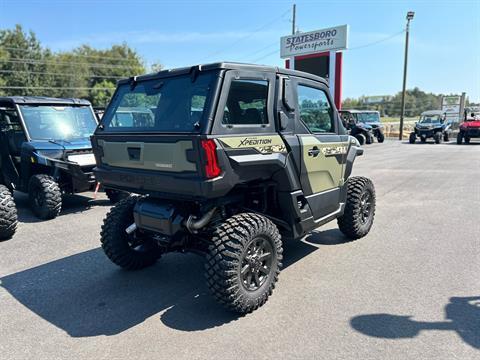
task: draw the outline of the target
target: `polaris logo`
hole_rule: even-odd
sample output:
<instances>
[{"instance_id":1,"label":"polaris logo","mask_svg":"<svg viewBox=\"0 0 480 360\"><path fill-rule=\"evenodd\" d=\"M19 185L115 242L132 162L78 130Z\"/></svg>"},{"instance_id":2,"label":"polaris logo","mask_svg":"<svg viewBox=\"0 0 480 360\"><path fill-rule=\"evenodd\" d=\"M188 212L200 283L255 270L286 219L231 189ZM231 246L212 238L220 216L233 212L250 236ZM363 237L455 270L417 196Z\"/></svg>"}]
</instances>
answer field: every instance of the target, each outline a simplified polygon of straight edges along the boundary
<instances>
[{"instance_id":1,"label":"polaris logo","mask_svg":"<svg viewBox=\"0 0 480 360\"><path fill-rule=\"evenodd\" d=\"M240 142L239 147L242 146L251 146L264 145L268 145L272 144L272 139L262 139L250 138L246 138Z\"/></svg>"}]
</instances>

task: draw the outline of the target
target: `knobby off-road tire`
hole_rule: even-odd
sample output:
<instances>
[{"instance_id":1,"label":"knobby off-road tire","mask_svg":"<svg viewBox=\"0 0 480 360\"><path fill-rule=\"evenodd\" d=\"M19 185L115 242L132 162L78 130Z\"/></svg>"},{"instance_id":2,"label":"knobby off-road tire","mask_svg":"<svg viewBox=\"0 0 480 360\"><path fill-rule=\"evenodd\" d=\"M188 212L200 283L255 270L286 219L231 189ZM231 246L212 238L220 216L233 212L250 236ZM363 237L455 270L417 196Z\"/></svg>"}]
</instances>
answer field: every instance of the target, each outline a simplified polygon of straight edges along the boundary
<instances>
[{"instance_id":1,"label":"knobby off-road tire","mask_svg":"<svg viewBox=\"0 0 480 360\"><path fill-rule=\"evenodd\" d=\"M350 239L355 240L364 237L370 230L373 224L375 212L375 191L373 183L368 178L362 177L350 177L347 182L347 198L343 215L337 219L338 226L342 233Z\"/></svg>"},{"instance_id":2,"label":"knobby off-road tire","mask_svg":"<svg viewBox=\"0 0 480 360\"><path fill-rule=\"evenodd\" d=\"M212 238L212 243L207 254L205 266L207 285L217 300L228 309L241 314L249 313L263 305L272 293L282 266L283 251L281 237L277 228L269 219L254 213L241 213L230 218L216 228Z\"/></svg>"},{"instance_id":3,"label":"knobby off-road tire","mask_svg":"<svg viewBox=\"0 0 480 360\"><path fill-rule=\"evenodd\" d=\"M354 137L356 137L360 145L364 145L366 142L366 137L362 134L358 134Z\"/></svg>"},{"instance_id":4,"label":"knobby off-road tire","mask_svg":"<svg viewBox=\"0 0 480 360\"><path fill-rule=\"evenodd\" d=\"M17 216L17 212L13 197L9 190L6 186L0 184L0 241L10 239L15 233L18 221Z\"/></svg>"},{"instance_id":5,"label":"knobby off-road tire","mask_svg":"<svg viewBox=\"0 0 480 360\"><path fill-rule=\"evenodd\" d=\"M463 140L463 135L460 131L457 136L457 144L460 145L462 144Z\"/></svg>"},{"instance_id":6,"label":"knobby off-road tire","mask_svg":"<svg viewBox=\"0 0 480 360\"><path fill-rule=\"evenodd\" d=\"M130 196L130 194L126 192L110 189L105 189L105 193L108 198L112 204L115 204L126 198Z\"/></svg>"},{"instance_id":7,"label":"knobby off-road tire","mask_svg":"<svg viewBox=\"0 0 480 360\"><path fill-rule=\"evenodd\" d=\"M440 144L442 140L442 133L440 132L438 132L434 134L434 138L435 144Z\"/></svg>"},{"instance_id":8,"label":"knobby off-road tire","mask_svg":"<svg viewBox=\"0 0 480 360\"><path fill-rule=\"evenodd\" d=\"M37 175L33 175L30 179L28 187L30 205L33 212L37 217L43 220L53 219L59 215L62 207L62 194L58 184L51 176L43 174L39 174Z\"/></svg>"},{"instance_id":9,"label":"knobby off-road tire","mask_svg":"<svg viewBox=\"0 0 480 360\"><path fill-rule=\"evenodd\" d=\"M449 142L450 140L449 135L446 131L443 135L443 141L445 142Z\"/></svg>"},{"instance_id":10,"label":"knobby off-road tire","mask_svg":"<svg viewBox=\"0 0 480 360\"><path fill-rule=\"evenodd\" d=\"M416 140L416 136L415 133L411 133L409 136L409 142L410 144L414 144Z\"/></svg>"},{"instance_id":11,"label":"knobby off-road tire","mask_svg":"<svg viewBox=\"0 0 480 360\"><path fill-rule=\"evenodd\" d=\"M379 143L383 143L385 139L385 135L381 132L380 131L377 137L377 140Z\"/></svg>"},{"instance_id":12,"label":"knobby off-road tire","mask_svg":"<svg viewBox=\"0 0 480 360\"><path fill-rule=\"evenodd\" d=\"M117 265L127 270L138 270L153 265L160 257L162 253L151 237L146 236L137 230L131 235L127 234L126 228L134 223L133 210L138 197L128 197L115 205L105 217L101 232L101 241L102 247L105 253L110 260Z\"/></svg>"}]
</instances>

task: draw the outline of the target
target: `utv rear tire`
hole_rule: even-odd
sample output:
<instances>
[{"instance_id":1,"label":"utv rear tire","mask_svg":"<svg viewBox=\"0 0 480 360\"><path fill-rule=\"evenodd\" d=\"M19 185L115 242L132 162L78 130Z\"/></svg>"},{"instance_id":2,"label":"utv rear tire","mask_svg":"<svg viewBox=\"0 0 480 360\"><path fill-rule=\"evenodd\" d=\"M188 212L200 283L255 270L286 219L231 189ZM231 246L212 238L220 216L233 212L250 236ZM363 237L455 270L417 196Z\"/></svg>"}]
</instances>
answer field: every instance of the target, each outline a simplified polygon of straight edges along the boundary
<instances>
[{"instance_id":1,"label":"utv rear tire","mask_svg":"<svg viewBox=\"0 0 480 360\"><path fill-rule=\"evenodd\" d=\"M337 219L337 221L340 231L350 239L355 240L363 237L368 234L373 224L375 212L375 191L373 183L368 178L362 177L350 177L347 182L347 198L343 215Z\"/></svg>"},{"instance_id":2,"label":"utv rear tire","mask_svg":"<svg viewBox=\"0 0 480 360\"><path fill-rule=\"evenodd\" d=\"M32 175L30 179L28 188L30 205L33 212L37 217L43 220L53 219L57 217L60 213L62 205L62 194L58 184L51 176L43 174Z\"/></svg>"},{"instance_id":3,"label":"utv rear tire","mask_svg":"<svg viewBox=\"0 0 480 360\"><path fill-rule=\"evenodd\" d=\"M442 133L440 132L438 132L434 134L434 138L435 144L440 144L442 140Z\"/></svg>"},{"instance_id":4,"label":"utv rear tire","mask_svg":"<svg viewBox=\"0 0 480 360\"><path fill-rule=\"evenodd\" d=\"M383 133L381 132L379 132L377 138L377 140L379 143L383 143L385 139L385 137Z\"/></svg>"},{"instance_id":5,"label":"utv rear tire","mask_svg":"<svg viewBox=\"0 0 480 360\"><path fill-rule=\"evenodd\" d=\"M101 241L102 247L105 253L110 260L117 265L127 270L138 270L154 264L161 257L161 252L158 246L154 242L152 238L142 234L137 230L131 235L127 234L126 228L134 223L133 211L138 197L128 197L115 205L105 217L101 232Z\"/></svg>"},{"instance_id":6,"label":"utv rear tire","mask_svg":"<svg viewBox=\"0 0 480 360\"><path fill-rule=\"evenodd\" d=\"M415 133L411 133L409 137L409 142L410 144L414 144L416 140L416 136Z\"/></svg>"},{"instance_id":7,"label":"utv rear tire","mask_svg":"<svg viewBox=\"0 0 480 360\"><path fill-rule=\"evenodd\" d=\"M126 192L110 189L105 189L105 193L108 198L112 204L115 204L126 198L130 196L130 194Z\"/></svg>"},{"instance_id":8,"label":"utv rear tire","mask_svg":"<svg viewBox=\"0 0 480 360\"><path fill-rule=\"evenodd\" d=\"M269 219L254 213L242 213L232 217L216 228L212 238L212 243L207 254L205 267L207 284L217 301L230 310L242 314L252 312L264 304L272 293L282 266L282 246L281 237L277 228Z\"/></svg>"},{"instance_id":9,"label":"utv rear tire","mask_svg":"<svg viewBox=\"0 0 480 360\"><path fill-rule=\"evenodd\" d=\"M363 146L366 142L366 137L362 134L358 134L354 137L356 137L360 145Z\"/></svg>"},{"instance_id":10,"label":"utv rear tire","mask_svg":"<svg viewBox=\"0 0 480 360\"><path fill-rule=\"evenodd\" d=\"M18 222L17 216L17 212L13 197L8 188L4 185L0 185L0 241L10 239L15 233Z\"/></svg>"},{"instance_id":11,"label":"utv rear tire","mask_svg":"<svg viewBox=\"0 0 480 360\"><path fill-rule=\"evenodd\" d=\"M462 144L463 140L463 134L459 132L457 136L457 144L460 145Z\"/></svg>"}]
</instances>

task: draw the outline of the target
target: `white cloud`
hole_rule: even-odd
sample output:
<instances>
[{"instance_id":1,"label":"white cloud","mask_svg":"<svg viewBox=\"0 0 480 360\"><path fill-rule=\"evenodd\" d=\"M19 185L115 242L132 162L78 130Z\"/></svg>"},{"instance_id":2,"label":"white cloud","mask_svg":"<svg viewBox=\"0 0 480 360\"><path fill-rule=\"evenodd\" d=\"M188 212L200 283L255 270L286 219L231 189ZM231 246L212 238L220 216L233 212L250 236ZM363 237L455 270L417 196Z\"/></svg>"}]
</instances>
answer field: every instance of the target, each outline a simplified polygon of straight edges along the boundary
<instances>
[{"instance_id":1,"label":"white cloud","mask_svg":"<svg viewBox=\"0 0 480 360\"><path fill-rule=\"evenodd\" d=\"M99 34L91 34L82 38L60 40L58 41L46 42L46 45L55 50L68 50L83 44L95 46L108 46L112 44L126 42L130 45L151 44L195 43L209 43L221 41L234 41L255 36L257 38L268 38L277 36L275 32L238 32L234 31L226 32L192 32L168 33L151 30L153 31L141 31L115 32Z\"/></svg>"}]
</instances>

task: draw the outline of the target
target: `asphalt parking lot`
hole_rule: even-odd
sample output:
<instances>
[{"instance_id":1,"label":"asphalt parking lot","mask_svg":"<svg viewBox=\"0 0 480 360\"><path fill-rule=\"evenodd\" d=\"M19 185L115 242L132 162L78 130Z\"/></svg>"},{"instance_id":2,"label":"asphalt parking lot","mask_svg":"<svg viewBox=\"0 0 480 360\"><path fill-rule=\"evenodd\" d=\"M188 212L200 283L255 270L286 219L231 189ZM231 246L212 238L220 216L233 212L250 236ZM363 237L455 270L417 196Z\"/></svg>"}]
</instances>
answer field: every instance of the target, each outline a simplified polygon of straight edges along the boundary
<instances>
[{"instance_id":1,"label":"asphalt parking lot","mask_svg":"<svg viewBox=\"0 0 480 360\"><path fill-rule=\"evenodd\" d=\"M480 143L471 145L441 144L410 144L389 141L367 146L365 155L356 162L355 174L372 177L377 189L377 211L374 225L369 236L355 242L343 243L344 238L333 223L323 227L301 242L285 244L285 266L273 295L263 308L244 317L238 317L225 311L210 297L204 281L202 258L196 255L168 254L153 267L137 272L122 271L109 262L99 247L99 229L110 203L102 196L93 201L92 195L68 197L61 216L49 222L38 222L26 205L26 196L16 194L21 224L14 239L0 243L0 358L5 359L47 359L61 358L96 359L197 358L204 359L261 358L384 359L472 359L480 356Z\"/></svg>"}]
</instances>

